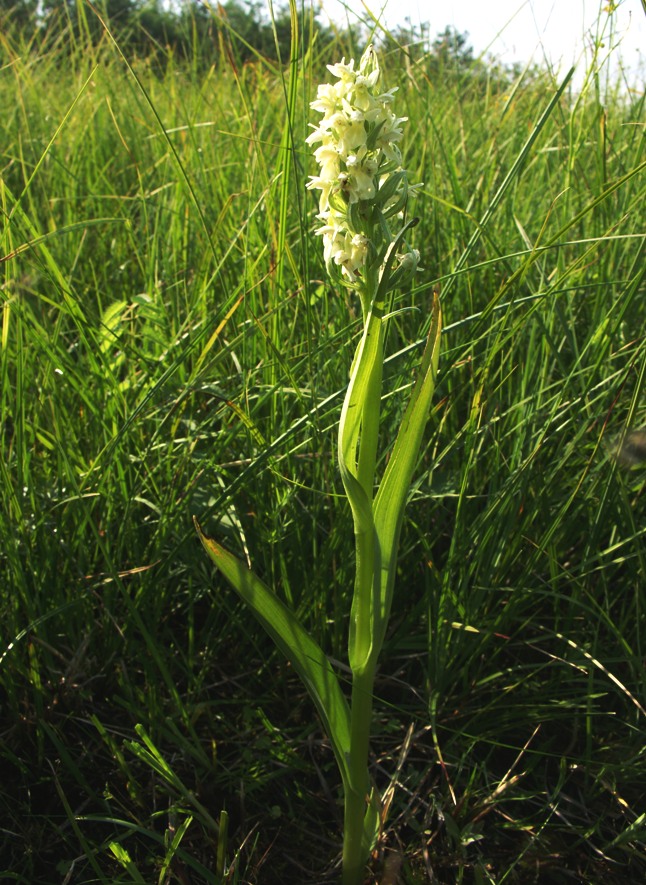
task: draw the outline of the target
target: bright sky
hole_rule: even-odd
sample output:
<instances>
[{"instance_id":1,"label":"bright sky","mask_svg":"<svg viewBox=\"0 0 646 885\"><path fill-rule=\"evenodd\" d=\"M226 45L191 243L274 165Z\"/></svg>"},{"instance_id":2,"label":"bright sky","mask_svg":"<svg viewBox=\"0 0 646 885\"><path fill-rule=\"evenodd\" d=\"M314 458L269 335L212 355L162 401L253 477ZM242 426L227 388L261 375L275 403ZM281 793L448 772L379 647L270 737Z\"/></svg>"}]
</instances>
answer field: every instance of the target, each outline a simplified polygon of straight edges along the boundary
<instances>
[{"instance_id":1,"label":"bright sky","mask_svg":"<svg viewBox=\"0 0 646 885\"><path fill-rule=\"evenodd\" d=\"M581 60L581 53L591 40L602 35L606 48L620 41L624 68L635 72L639 69L641 60L642 82L646 69L646 11L641 0L615 0L616 10L610 16L607 10L612 4L605 0L448 0L365 0L377 18L383 9L382 20L391 28L410 18L412 25L429 22L432 39L448 25L453 27L460 33L468 32L470 44L477 54L487 52L504 62L535 60L540 63L546 55L550 62L564 70L578 60L584 68L586 62ZM357 20L357 16L368 20L362 0L319 0L323 13L339 23ZM612 44L608 39L612 32Z\"/></svg>"}]
</instances>

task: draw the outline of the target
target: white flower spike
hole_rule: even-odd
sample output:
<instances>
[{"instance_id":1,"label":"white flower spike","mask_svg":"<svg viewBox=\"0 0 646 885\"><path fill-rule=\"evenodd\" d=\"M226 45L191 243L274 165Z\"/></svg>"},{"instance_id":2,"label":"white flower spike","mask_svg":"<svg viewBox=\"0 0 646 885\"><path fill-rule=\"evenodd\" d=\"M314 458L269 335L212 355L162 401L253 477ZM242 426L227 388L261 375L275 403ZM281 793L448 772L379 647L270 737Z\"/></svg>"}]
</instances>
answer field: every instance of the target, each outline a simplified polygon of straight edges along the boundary
<instances>
[{"instance_id":1,"label":"white flower spike","mask_svg":"<svg viewBox=\"0 0 646 885\"><path fill-rule=\"evenodd\" d=\"M407 117L397 117L392 110L396 88L379 93L380 69L374 49L369 45L356 70L354 59L327 66L337 83L319 85L316 99L311 104L312 109L322 114L322 118L305 141L317 146L313 154L320 168L319 175L310 177L308 188L320 191L318 219L322 222L317 233L323 237L325 261L330 273L346 285L354 286L361 282L366 264L372 258L381 264L389 245L395 239L384 220L400 214L415 186L409 188L406 174L401 167L401 154L398 144L404 134L401 125L407 121ZM417 266L418 252L406 252L406 267Z\"/></svg>"}]
</instances>

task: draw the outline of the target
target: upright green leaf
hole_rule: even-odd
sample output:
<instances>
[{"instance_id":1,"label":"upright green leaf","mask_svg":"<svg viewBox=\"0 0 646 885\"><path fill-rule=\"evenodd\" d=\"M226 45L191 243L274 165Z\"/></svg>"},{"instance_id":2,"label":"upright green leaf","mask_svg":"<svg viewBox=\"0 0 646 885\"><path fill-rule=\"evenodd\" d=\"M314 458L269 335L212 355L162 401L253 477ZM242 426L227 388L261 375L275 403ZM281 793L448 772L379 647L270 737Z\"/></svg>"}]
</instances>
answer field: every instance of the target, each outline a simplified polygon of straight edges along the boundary
<instances>
[{"instance_id":1,"label":"upright green leaf","mask_svg":"<svg viewBox=\"0 0 646 885\"><path fill-rule=\"evenodd\" d=\"M383 360L384 327L381 308L373 303L365 325L363 335L356 352L348 388L342 409L339 427L339 466L344 487L353 513L356 553L355 581L350 620L348 645L350 666L355 673L364 669L372 655L374 619L372 596L377 551L372 505L376 446L378 437L378 421Z\"/></svg>"},{"instance_id":2,"label":"upright green leaf","mask_svg":"<svg viewBox=\"0 0 646 885\"><path fill-rule=\"evenodd\" d=\"M434 295L431 326L424 351L418 377L415 384L394 444L390 458L375 498L374 509L375 528L381 555L380 568L381 572L379 609L375 615L376 627L374 645L377 655L383 641L392 599L398 542L404 510L434 392L439 359L442 318L438 295Z\"/></svg>"}]
</instances>

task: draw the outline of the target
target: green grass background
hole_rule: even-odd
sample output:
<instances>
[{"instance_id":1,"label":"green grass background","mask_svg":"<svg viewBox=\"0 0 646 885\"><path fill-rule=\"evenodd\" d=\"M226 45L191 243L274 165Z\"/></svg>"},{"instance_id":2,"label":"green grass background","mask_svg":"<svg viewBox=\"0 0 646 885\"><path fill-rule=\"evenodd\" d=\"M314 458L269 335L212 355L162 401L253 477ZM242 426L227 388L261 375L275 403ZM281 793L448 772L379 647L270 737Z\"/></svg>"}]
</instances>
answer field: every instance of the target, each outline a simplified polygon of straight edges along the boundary
<instances>
[{"instance_id":1,"label":"green grass background","mask_svg":"<svg viewBox=\"0 0 646 885\"><path fill-rule=\"evenodd\" d=\"M192 529L191 516L244 558L296 609L343 674L352 571L352 526L335 461L335 430L359 327L353 300L329 287L314 226L316 199L304 186L314 164L304 143L316 83L326 76L324 65L361 52L340 37L332 57L294 45L292 61L237 63L235 33L213 67L163 58L127 62L112 40L26 44L2 35L0 442L0 874L18 883L334 882L340 835L340 787L331 754L303 689L255 622L211 568ZM387 86L399 85L397 112L408 117L404 165L424 188L411 210L422 219L412 235L424 267L413 290L398 294L389 334L382 438L384 451L398 426L428 320L432 290L440 289L446 325L436 399L403 530L399 581L377 686L373 773L382 790L399 771L374 881L431 882L638 882L646 871L644 632L646 596L644 462L628 469L612 456L628 431L646 425L644 85L626 83L600 46L574 84L531 70L511 78L432 74L427 62L393 50L382 58ZM230 815L228 840L217 834L222 809Z\"/></svg>"}]
</instances>

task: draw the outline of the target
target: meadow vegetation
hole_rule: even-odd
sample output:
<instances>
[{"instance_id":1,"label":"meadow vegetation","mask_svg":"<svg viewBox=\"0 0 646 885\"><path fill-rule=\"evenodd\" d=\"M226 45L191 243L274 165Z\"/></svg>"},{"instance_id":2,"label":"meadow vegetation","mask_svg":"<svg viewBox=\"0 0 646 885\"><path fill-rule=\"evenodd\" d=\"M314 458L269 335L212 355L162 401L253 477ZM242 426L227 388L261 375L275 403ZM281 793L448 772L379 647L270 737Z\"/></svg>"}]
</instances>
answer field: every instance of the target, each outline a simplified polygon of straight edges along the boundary
<instances>
[{"instance_id":1,"label":"meadow vegetation","mask_svg":"<svg viewBox=\"0 0 646 885\"><path fill-rule=\"evenodd\" d=\"M251 53L233 26L220 28L220 50L208 63L196 52L180 58L162 45L127 55L107 30L5 28L1 40L0 617L0 876L23 885L66 883L319 883L338 881L341 795L333 757L302 685L205 556L191 518L241 556L301 615L343 677L353 566L352 526L335 457L336 426L360 325L356 303L329 286L314 225L317 197L304 188L314 164L305 142L315 89L329 63L360 55L369 34L357 29L299 43L316 25L293 12L288 57ZM383 434L395 434L427 328L433 291L440 291L445 325L436 398L403 530L398 583L376 687L372 774L384 791L392 783L390 812L373 866L375 883L631 883L646 877L645 726L646 528L644 438L635 432L646 425L646 146L643 84L625 80L602 33L575 78L534 69L505 71L455 52L409 49L376 32L387 87L398 85L398 111L410 117L403 157L411 179L425 184L410 211L421 218L410 238L423 257L415 286L397 295L388 333ZM628 444L635 457L615 457Z\"/></svg>"}]
</instances>

